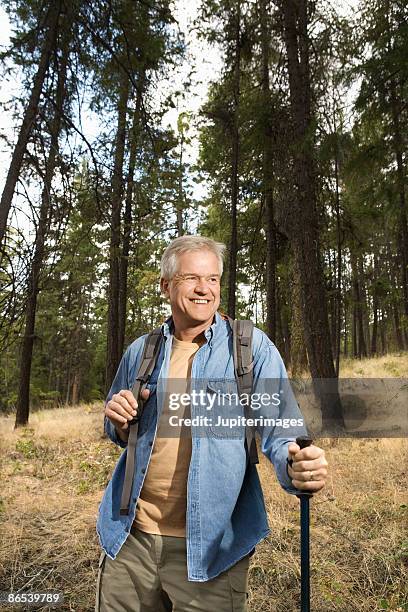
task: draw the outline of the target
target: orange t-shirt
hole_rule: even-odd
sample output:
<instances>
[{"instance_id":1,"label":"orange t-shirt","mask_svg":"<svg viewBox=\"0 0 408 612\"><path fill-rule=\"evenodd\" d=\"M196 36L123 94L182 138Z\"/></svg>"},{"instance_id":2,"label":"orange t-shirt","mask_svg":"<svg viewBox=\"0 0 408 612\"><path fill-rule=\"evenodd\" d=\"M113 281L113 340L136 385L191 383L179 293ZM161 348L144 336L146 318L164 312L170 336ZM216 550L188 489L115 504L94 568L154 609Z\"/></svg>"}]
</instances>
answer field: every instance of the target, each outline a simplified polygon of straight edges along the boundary
<instances>
[{"instance_id":1,"label":"orange t-shirt","mask_svg":"<svg viewBox=\"0 0 408 612\"><path fill-rule=\"evenodd\" d=\"M171 413L168 401L165 400L149 465L139 498L134 524L140 530L149 533L182 537L186 535L187 480L191 456L191 435L168 438L160 435L161 425L164 432L169 430L168 420ZM184 393L188 392L189 381L191 374L191 365L195 354L200 347L200 344L173 339L166 393L167 398L171 392ZM172 383L172 379L182 379L177 381ZM177 416L182 416L177 411Z\"/></svg>"}]
</instances>

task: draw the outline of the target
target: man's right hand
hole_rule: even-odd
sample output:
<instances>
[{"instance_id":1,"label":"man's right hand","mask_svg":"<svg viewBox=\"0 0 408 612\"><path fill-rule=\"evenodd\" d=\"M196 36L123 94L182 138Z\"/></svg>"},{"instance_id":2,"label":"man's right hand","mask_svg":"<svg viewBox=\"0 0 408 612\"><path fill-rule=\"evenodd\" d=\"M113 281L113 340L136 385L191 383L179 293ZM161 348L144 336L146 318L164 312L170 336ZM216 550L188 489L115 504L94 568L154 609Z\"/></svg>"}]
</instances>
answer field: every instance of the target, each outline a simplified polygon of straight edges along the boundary
<instances>
[{"instance_id":1,"label":"man's right hand","mask_svg":"<svg viewBox=\"0 0 408 612\"><path fill-rule=\"evenodd\" d=\"M119 432L125 434L122 438L127 437L128 431L129 423L137 413L137 408L138 404L133 394L130 390L122 390L118 393L113 395L111 399L105 406L105 415L112 423ZM150 390L146 389L142 391L142 399L147 400L150 394Z\"/></svg>"}]
</instances>

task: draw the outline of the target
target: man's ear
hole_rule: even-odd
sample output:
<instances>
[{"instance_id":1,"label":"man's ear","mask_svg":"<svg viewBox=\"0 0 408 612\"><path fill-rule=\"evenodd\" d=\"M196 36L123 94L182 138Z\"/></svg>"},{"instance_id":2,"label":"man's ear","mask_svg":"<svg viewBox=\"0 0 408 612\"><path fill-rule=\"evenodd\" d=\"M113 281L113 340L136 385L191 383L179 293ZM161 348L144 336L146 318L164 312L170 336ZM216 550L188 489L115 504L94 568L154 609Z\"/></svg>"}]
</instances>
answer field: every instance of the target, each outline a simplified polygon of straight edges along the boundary
<instances>
[{"instance_id":1,"label":"man's ear","mask_svg":"<svg viewBox=\"0 0 408 612\"><path fill-rule=\"evenodd\" d=\"M162 278L160 280L160 285L161 293L166 297L170 296L169 295L168 289L169 283L170 282L166 279Z\"/></svg>"}]
</instances>

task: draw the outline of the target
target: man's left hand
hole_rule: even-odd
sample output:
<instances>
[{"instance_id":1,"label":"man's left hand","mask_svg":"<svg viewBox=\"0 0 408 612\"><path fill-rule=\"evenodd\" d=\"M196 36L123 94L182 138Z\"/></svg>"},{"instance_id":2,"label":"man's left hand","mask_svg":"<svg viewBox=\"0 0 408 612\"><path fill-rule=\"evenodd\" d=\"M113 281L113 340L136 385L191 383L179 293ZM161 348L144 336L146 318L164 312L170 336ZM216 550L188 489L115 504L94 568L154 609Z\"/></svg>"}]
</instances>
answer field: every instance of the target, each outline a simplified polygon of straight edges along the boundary
<instances>
[{"instance_id":1,"label":"man's left hand","mask_svg":"<svg viewBox=\"0 0 408 612\"><path fill-rule=\"evenodd\" d=\"M288 465L288 474L292 480L293 486L298 489L314 493L319 491L324 487L327 476L327 468L328 464L326 459L324 450L316 446L311 445L302 449L295 443L293 442L288 445L288 458L293 460L292 466Z\"/></svg>"}]
</instances>

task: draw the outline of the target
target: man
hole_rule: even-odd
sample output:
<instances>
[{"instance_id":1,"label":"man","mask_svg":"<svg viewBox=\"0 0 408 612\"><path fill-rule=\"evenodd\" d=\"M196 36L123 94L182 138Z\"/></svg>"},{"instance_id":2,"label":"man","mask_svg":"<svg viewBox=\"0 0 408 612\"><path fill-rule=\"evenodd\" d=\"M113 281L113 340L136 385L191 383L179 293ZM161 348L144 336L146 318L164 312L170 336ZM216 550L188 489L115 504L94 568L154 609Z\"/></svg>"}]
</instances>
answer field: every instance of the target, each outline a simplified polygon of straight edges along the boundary
<instances>
[{"instance_id":1,"label":"man","mask_svg":"<svg viewBox=\"0 0 408 612\"><path fill-rule=\"evenodd\" d=\"M191 435L169 435L172 409L168 400L170 391L189 392L192 381L204 380L218 399L234 387L234 367L231 351L231 331L229 323L218 313L224 245L199 236L184 236L173 240L162 255L160 288L170 303L172 316L161 326L164 339L148 388L144 392L145 405L139 426L134 479L128 516L119 514L126 456L122 453L100 505L97 531L103 550L98 577L96 609L102 612L164 612L170 610L177 612L241 612L246 610L248 565L255 547L269 532L261 488L255 465L249 462L241 428L218 430L216 414L204 424L204 435L195 435L197 428L191 427ZM324 451L313 445L302 450L293 442L294 436L277 435L275 426L261 424L258 428L261 438L261 450L273 464L282 488L295 495L300 490L316 493L324 486L327 473ZM129 424L136 412L137 403L131 391L142 355L145 335L131 344L124 355L107 399L105 410L105 430L112 441L126 448ZM259 417L301 417L297 404L288 392L286 371L276 346L256 327L253 336L253 390L266 390L265 381L277 381L279 401L260 407ZM193 417L201 411L192 403L185 412ZM301 427L295 435L306 433Z\"/></svg>"}]
</instances>

